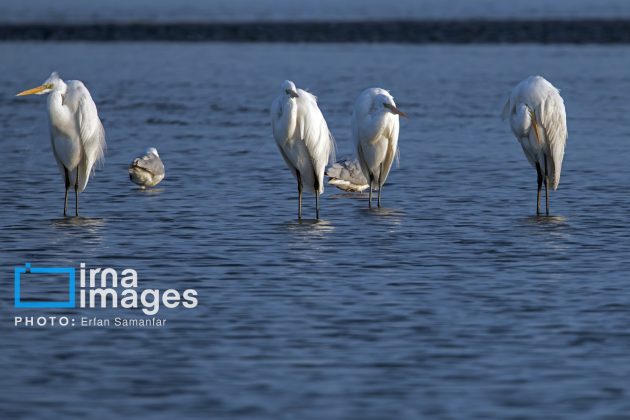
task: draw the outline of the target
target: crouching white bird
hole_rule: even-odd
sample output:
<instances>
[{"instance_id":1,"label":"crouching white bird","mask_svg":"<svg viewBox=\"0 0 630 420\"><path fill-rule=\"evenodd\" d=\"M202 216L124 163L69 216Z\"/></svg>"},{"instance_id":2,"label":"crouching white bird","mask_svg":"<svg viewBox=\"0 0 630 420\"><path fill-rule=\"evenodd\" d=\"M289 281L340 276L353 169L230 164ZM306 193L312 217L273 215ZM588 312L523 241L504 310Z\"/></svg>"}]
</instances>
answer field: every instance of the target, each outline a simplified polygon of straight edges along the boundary
<instances>
[{"instance_id":1,"label":"crouching white bird","mask_svg":"<svg viewBox=\"0 0 630 420\"><path fill-rule=\"evenodd\" d=\"M155 186L161 182L165 175L165 169L163 163L160 158L157 149L153 147L151 147L146 150L145 154L136 158L130 165L128 169L130 180L141 187L142 189Z\"/></svg>"},{"instance_id":2,"label":"crouching white bird","mask_svg":"<svg viewBox=\"0 0 630 420\"><path fill-rule=\"evenodd\" d=\"M316 216L319 220L319 196L324 190L324 184L323 180L325 168L329 161L334 161L335 144L326 122L317 104L317 98L310 93L296 87L292 81L284 81L281 86L282 92L273 102L271 108L271 118L273 134L281 154L288 167L296 178L298 191L298 219L302 214L302 190L315 193L316 203Z\"/></svg>"},{"instance_id":3,"label":"crouching white bird","mask_svg":"<svg viewBox=\"0 0 630 420\"><path fill-rule=\"evenodd\" d=\"M357 159L344 159L336 162L326 170L326 174L329 178L328 183L344 191L353 192L362 192L369 187L368 181L363 174L359 163Z\"/></svg>"},{"instance_id":4,"label":"crouching white bird","mask_svg":"<svg viewBox=\"0 0 630 420\"><path fill-rule=\"evenodd\" d=\"M503 109L503 120L508 119L513 133L522 146L525 155L530 163L536 168L538 188L537 195L537 214L540 214L540 198L543 181L545 186L546 206L546 214L549 215L549 188L556 190L559 184L565 147L568 136L565 107L558 89L541 76L531 76L521 82L514 88Z\"/></svg>"},{"instance_id":5,"label":"crouching white bird","mask_svg":"<svg viewBox=\"0 0 630 420\"><path fill-rule=\"evenodd\" d=\"M371 208L372 198L372 190L378 187L378 206L381 206L381 193L393 162L398 156L399 116L407 116L397 108L393 98L389 92L380 88L370 88L363 91L356 101L352 116L352 134L356 147L358 159L363 173L368 182L370 190L369 199L369 204Z\"/></svg>"},{"instance_id":6,"label":"crouching white bird","mask_svg":"<svg viewBox=\"0 0 630 420\"><path fill-rule=\"evenodd\" d=\"M40 86L21 92L17 96L50 94L48 98L48 109L52 150L65 184L64 217L67 211L68 191L72 186L75 192L75 215L78 216L79 200L79 195L86 187L94 165L103 158L106 144L104 128L99 118L96 106L88 90L81 81L75 80L64 82L54 71L49 78Z\"/></svg>"}]
</instances>

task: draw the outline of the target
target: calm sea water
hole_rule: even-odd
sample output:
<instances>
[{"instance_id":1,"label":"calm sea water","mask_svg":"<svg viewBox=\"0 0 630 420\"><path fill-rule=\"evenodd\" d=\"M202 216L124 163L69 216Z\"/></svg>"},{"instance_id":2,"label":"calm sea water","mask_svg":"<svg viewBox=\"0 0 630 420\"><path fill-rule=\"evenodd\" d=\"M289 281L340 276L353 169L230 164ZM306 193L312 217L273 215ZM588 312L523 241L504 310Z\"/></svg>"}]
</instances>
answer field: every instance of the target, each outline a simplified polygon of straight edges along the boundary
<instances>
[{"instance_id":1,"label":"calm sea water","mask_svg":"<svg viewBox=\"0 0 630 420\"><path fill-rule=\"evenodd\" d=\"M0 264L4 286L1 294L0 411L2 418L116 417L347 418L622 417L630 411L630 300L627 288L630 267L628 105L630 51L627 47L481 46L136 44L54 44L0 43L0 133ZM285 77L314 92L338 142L339 155L351 154L350 117L353 100L364 87L387 87L410 118L402 121L400 167L392 172L383 193L384 209L368 211L364 195L347 195L328 186L322 201L322 220L314 222L314 199L306 197L304 222L296 221L296 184L279 156L270 132L268 109ZM13 267L27 262L43 266L132 267L138 271L140 288L197 288L200 304L196 309L159 312L168 324L161 328L15 328L14 315L48 315L144 317L139 311L119 309L19 310L13 308ZM14 98L14 93L39 84L53 70L85 82L98 105L108 136L107 159L81 196L82 218L62 218L63 184L50 151L44 97ZM560 189L551 196L552 217L535 217L536 175L499 115L507 93L516 82L531 74L541 73L562 89L567 106L570 135ZM126 165L149 145L157 147L166 165L166 179L155 190L140 191L127 180Z\"/></svg>"}]
</instances>

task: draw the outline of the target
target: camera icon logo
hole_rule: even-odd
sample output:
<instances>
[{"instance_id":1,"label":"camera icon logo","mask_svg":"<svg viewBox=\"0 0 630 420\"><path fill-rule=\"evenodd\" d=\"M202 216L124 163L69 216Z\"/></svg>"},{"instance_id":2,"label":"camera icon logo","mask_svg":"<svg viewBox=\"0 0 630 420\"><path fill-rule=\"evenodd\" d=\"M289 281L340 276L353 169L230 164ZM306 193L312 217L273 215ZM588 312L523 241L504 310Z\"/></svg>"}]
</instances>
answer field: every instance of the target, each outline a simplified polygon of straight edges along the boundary
<instances>
[{"instance_id":1,"label":"camera icon logo","mask_svg":"<svg viewBox=\"0 0 630 420\"><path fill-rule=\"evenodd\" d=\"M14 272L14 306L17 308L75 308L75 269L72 267L32 267L30 263L26 263L23 267L15 267ZM64 301L26 300L23 300L21 295L22 289L23 275L28 273L39 275L66 275L68 281L67 285L68 299Z\"/></svg>"}]
</instances>

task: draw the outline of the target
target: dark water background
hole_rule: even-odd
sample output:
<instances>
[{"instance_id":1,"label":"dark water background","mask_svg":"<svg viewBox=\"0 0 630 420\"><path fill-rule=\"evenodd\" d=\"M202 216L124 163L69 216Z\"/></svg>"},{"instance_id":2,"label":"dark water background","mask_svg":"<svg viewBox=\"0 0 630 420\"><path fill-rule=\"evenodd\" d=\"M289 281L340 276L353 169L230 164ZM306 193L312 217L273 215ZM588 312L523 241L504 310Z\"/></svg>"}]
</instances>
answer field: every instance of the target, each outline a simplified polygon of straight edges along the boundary
<instances>
[{"instance_id":1,"label":"dark water background","mask_svg":"<svg viewBox=\"0 0 630 420\"><path fill-rule=\"evenodd\" d=\"M0 410L2 418L124 417L361 418L490 418L623 418L630 410L630 300L626 289L630 268L628 106L630 50L626 47L456 46L203 44L49 44L7 43L0 44L0 265L3 278L0 367ZM340 156L351 154L350 115L355 96L365 87L387 87L410 118L402 121L400 169L394 169L383 192L384 209L367 211L365 196L349 196L328 186L322 201L322 221L296 222L295 183L274 147L267 110L285 77L314 92L338 142ZM15 328L14 315L144 316L134 310L18 310L13 308L13 267L29 261L36 265L131 267L139 271L140 288L196 288L201 302L195 310L163 310L168 326L154 329ZM85 81L96 102L108 134L107 159L81 196L82 218L62 219L63 185L49 147L44 97L14 98L15 93L41 83L52 70ZM536 176L499 114L510 88L526 75L542 74L561 89L567 105L570 136L559 190L551 196L552 217L534 217ZM154 191L140 191L127 180L126 165L148 146L157 147L166 165L167 177ZM314 216L313 199L306 197L305 217Z\"/></svg>"},{"instance_id":2,"label":"dark water background","mask_svg":"<svg viewBox=\"0 0 630 420\"><path fill-rule=\"evenodd\" d=\"M353 19L378 21L384 19L417 19L522 18L616 18L630 16L630 4L625 0L531 0L525 1L511 0L400 0L385 3L379 0L304 0L297 2L290 0L126 0L108 0L105 8L101 2L88 2L81 0L30 0L26 1L6 1L0 7L0 22L54 22L58 23L77 22L128 22L149 21L153 22L184 21L196 22L219 21L262 21L277 20L293 22L297 21L320 20L324 21Z\"/></svg>"}]
</instances>

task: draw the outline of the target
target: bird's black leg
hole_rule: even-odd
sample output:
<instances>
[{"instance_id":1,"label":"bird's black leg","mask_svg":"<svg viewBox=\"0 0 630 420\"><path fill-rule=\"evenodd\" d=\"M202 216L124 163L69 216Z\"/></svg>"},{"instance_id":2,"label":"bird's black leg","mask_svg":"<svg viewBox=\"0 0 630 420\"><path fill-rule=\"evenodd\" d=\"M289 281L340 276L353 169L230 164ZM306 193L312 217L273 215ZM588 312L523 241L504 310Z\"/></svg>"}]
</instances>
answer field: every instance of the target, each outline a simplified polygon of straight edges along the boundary
<instances>
[{"instance_id":1,"label":"bird's black leg","mask_svg":"<svg viewBox=\"0 0 630 420\"><path fill-rule=\"evenodd\" d=\"M379 181L378 200L378 206L380 209L381 205L381 191L383 187L382 179L383 173L383 166L382 162L380 166Z\"/></svg>"},{"instance_id":2,"label":"bird's black leg","mask_svg":"<svg viewBox=\"0 0 630 420\"><path fill-rule=\"evenodd\" d=\"M315 176L315 181L314 185L316 202L316 218L319 219L319 181L316 173Z\"/></svg>"},{"instance_id":3,"label":"bird's black leg","mask_svg":"<svg viewBox=\"0 0 630 420\"><path fill-rule=\"evenodd\" d=\"M79 185L79 170L77 166L77 174L74 189L75 187L75 216L78 216L79 202L79 191L78 193Z\"/></svg>"},{"instance_id":4,"label":"bird's black leg","mask_svg":"<svg viewBox=\"0 0 630 420\"><path fill-rule=\"evenodd\" d=\"M67 169L64 166L64 176L65 188L64 207L64 217L66 217L67 210L68 192L70 185L69 177Z\"/></svg>"},{"instance_id":5,"label":"bird's black leg","mask_svg":"<svg viewBox=\"0 0 630 420\"><path fill-rule=\"evenodd\" d=\"M538 162L536 163L537 177L537 216L540 215L540 202L543 177L539 163Z\"/></svg>"},{"instance_id":6,"label":"bird's black leg","mask_svg":"<svg viewBox=\"0 0 630 420\"><path fill-rule=\"evenodd\" d=\"M545 188L546 208L546 216L549 216L549 176L547 168L548 168L547 163L547 158L545 154L545 180L544 178L545 184Z\"/></svg>"},{"instance_id":7,"label":"bird's black leg","mask_svg":"<svg viewBox=\"0 0 630 420\"><path fill-rule=\"evenodd\" d=\"M303 189L302 182L300 172L296 170L297 181L298 191L298 219L301 219L302 215L302 187Z\"/></svg>"},{"instance_id":8,"label":"bird's black leg","mask_svg":"<svg viewBox=\"0 0 630 420\"><path fill-rule=\"evenodd\" d=\"M371 208L372 196L372 191L373 177L371 173L370 172L369 181L369 208Z\"/></svg>"}]
</instances>

